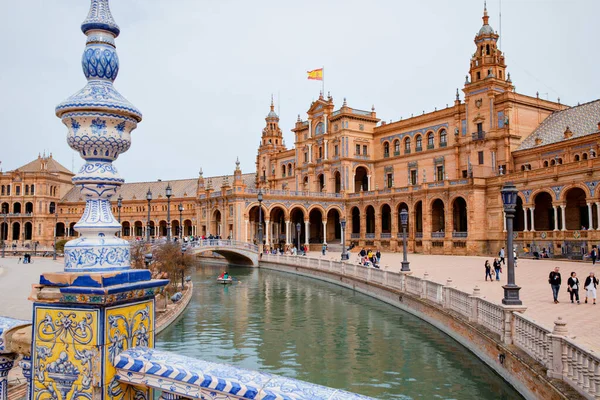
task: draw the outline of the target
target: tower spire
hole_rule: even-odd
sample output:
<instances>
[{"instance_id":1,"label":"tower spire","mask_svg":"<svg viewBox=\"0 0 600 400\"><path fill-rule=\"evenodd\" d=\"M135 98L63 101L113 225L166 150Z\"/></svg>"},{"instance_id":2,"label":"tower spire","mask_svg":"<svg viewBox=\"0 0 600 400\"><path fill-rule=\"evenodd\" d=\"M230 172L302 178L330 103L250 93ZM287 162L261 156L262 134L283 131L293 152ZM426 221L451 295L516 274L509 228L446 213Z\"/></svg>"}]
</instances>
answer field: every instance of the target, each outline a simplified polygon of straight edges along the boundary
<instances>
[{"instance_id":1,"label":"tower spire","mask_svg":"<svg viewBox=\"0 0 600 400\"><path fill-rule=\"evenodd\" d=\"M274 111L274 103L273 94L271 94L271 98L270 111Z\"/></svg>"},{"instance_id":2,"label":"tower spire","mask_svg":"<svg viewBox=\"0 0 600 400\"><path fill-rule=\"evenodd\" d=\"M483 24L485 25L489 25L489 18L487 10L487 5L485 0L484 1L484 11L482 19L483 19Z\"/></svg>"}]
</instances>

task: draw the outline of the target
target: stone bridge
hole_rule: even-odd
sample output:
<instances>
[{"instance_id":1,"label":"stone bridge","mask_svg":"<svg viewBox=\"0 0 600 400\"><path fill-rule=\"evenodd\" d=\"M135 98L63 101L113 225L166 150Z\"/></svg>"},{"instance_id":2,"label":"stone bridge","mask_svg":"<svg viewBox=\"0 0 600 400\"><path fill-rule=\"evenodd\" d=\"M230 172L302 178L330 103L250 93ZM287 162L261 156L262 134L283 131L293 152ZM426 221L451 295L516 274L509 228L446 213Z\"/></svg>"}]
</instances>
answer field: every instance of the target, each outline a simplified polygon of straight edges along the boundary
<instances>
[{"instance_id":1,"label":"stone bridge","mask_svg":"<svg viewBox=\"0 0 600 400\"><path fill-rule=\"evenodd\" d=\"M223 256L229 263L239 265L245 265L258 266L259 253L258 246L251 243L239 241L223 239L204 239L192 244L191 252L194 254L200 254L209 251Z\"/></svg>"}]
</instances>

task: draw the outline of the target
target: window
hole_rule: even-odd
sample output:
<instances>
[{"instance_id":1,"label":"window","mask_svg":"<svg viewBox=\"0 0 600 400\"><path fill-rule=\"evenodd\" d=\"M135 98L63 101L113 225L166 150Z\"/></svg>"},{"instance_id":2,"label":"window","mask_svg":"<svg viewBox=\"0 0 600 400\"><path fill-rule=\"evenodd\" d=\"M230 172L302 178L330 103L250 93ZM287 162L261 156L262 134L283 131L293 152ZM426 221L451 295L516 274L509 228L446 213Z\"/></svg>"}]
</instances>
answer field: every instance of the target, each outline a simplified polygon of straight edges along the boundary
<instances>
[{"instance_id":1,"label":"window","mask_svg":"<svg viewBox=\"0 0 600 400\"><path fill-rule=\"evenodd\" d=\"M25 185L25 195L29 195L29 185Z\"/></svg>"},{"instance_id":2,"label":"window","mask_svg":"<svg viewBox=\"0 0 600 400\"><path fill-rule=\"evenodd\" d=\"M479 151L478 154L478 161L479 165L483 165L484 163L484 153L483 151Z\"/></svg>"},{"instance_id":3,"label":"window","mask_svg":"<svg viewBox=\"0 0 600 400\"><path fill-rule=\"evenodd\" d=\"M468 171L466 170L462 170L462 178L467 178L468 176Z\"/></svg>"},{"instance_id":4,"label":"window","mask_svg":"<svg viewBox=\"0 0 600 400\"><path fill-rule=\"evenodd\" d=\"M318 157L319 159L323 158L323 149L324 148L320 147L318 149Z\"/></svg>"},{"instance_id":5,"label":"window","mask_svg":"<svg viewBox=\"0 0 600 400\"><path fill-rule=\"evenodd\" d=\"M308 161L308 152L304 152L304 162L307 163Z\"/></svg>"},{"instance_id":6,"label":"window","mask_svg":"<svg viewBox=\"0 0 600 400\"><path fill-rule=\"evenodd\" d=\"M504 128L504 113L505 112L501 111L497 113L497 124L498 128Z\"/></svg>"},{"instance_id":7,"label":"window","mask_svg":"<svg viewBox=\"0 0 600 400\"><path fill-rule=\"evenodd\" d=\"M467 123L466 119L462 119L464 120L461 120L461 132L463 136L466 135L467 131Z\"/></svg>"},{"instance_id":8,"label":"window","mask_svg":"<svg viewBox=\"0 0 600 400\"><path fill-rule=\"evenodd\" d=\"M543 166L546 167L550 166L549 165L548 161L547 160L543 162Z\"/></svg>"},{"instance_id":9,"label":"window","mask_svg":"<svg viewBox=\"0 0 600 400\"><path fill-rule=\"evenodd\" d=\"M338 124L334 124L334 131L337 132L339 128Z\"/></svg>"},{"instance_id":10,"label":"window","mask_svg":"<svg viewBox=\"0 0 600 400\"><path fill-rule=\"evenodd\" d=\"M9 185L7 185L7 195L9 195L10 197L11 193L11 186Z\"/></svg>"},{"instance_id":11,"label":"window","mask_svg":"<svg viewBox=\"0 0 600 400\"><path fill-rule=\"evenodd\" d=\"M427 135L427 145L428 149L433 149L434 147L434 135L432 132Z\"/></svg>"},{"instance_id":12,"label":"window","mask_svg":"<svg viewBox=\"0 0 600 400\"><path fill-rule=\"evenodd\" d=\"M444 179L444 167L440 165L436 167L436 171L437 181L443 181Z\"/></svg>"},{"instance_id":13,"label":"window","mask_svg":"<svg viewBox=\"0 0 600 400\"><path fill-rule=\"evenodd\" d=\"M15 189L15 195L18 195L16 196L20 195L20 191L21 187L20 186L16 186Z\"/></svg>"},{"instance_id":14,"label":"window","mask_svg":"<svg viewBox=\"0 0 600 400\"><path fill-rule=\"evenodd\" d=\"M3 195L5 195L5 187L3 184L1 187L1 195L5 196Z\"/></svg>"},{"instance_id":15,"label":"window","mask_svg":"<svg viewBox=\"0 0 600 400\"><path fill-rule=\"evenodd\" d=\"M404 141L405 153L405 154L409 154L411 151L411 145L410 138L408 138Z\"/></svg>"},{"instance_id":16,"label":"window","mask_svg":"<svg viewBox=\"0 0 600 400\"><path fill-rule=\"evenodd\" d=\"M356 151L355 153L356 155L360 155L360 146L358 143L356 146Z\"/></svg>"},{"instance_id":17,"label":"window","mask_svg":"<svg viewBox=\"0 0 600 400\"><path fill-rule=\"evenodd\" d=\"M363 145L363 155L366 156L367 154L367 146L365 145Z\"/></svg>"},{"instance_id":18,"label":"window","mask_svg":"<svg viewBox=\"0 0 600 400\"><path fill-rule=\"evenodd\" d=\"M391 188L393 185L393 175L392 173L388 173L386 177L386 186L387 188Z\"/></svg>"},{"instance_id":19,"label":"window","mask_svg":"<svg viewBox=\"0 0 600 400\"><path fill-rule=\"evenodd\" d=\"M480 80L481 79L481 75L480 72L477 72L476 75L476 80Z\"/></svg>"},{"instance_id":20,"label":"window","mask_svg":"<svg viewBox=\"0 0 600 400\"><path fill-rule=\"evenodd\" d=\"M363 124L359 124L359 130L362 131L364 130L364 125Z\"/></svg>"},{"instance_id":21,"label":"window","mask_svg":"<svg viewBox=\"0 0 600 400\"><path fill-rule=\"evenodd\" d=\"M575 155L574 160L575 161L580 161L580 156L579 155Z\"/></svg>"},{"instance_id":22,"label":"window","mask_svg":"<svg viewBox=\"0 0 600 400\"><path fill-rule=\"evenodd\" d=\"M417 183L417 171L418 170L414 169L410 171L410 184L412 185L416 185Z\"/></svg>"},{"instance_id":23,"label":"window","mask_svg":"<svg viewBox=\"0 0 600 400\"><path fill-rule=\"evenodd\" d=\"M447 133L445 129L442 129L439 134L440 143L440 147L446 147L447 145Z\"/></svg>"},{"instance_id":24,"label":"window","mask_svg":"<svg viewBox=\"0 0 600 400\"><path fill-rule=\"evenodd\" d=\"M389 157L389 144L390 143L386 142L384 144L384 157Z\"/></svg>"},{"instance_id":25,"label":"window","mask_svg":"<svg viewBox=\"0 0 600 400\"><path fill-rule=\"evenodd\" d=\"M421 135L417 135L416 140L416 151L421 151L422 149L422 139Z\"/></svg>"},{"instance_id":26,"label":"window","mask_svg":"<svg viewBox=\"0 0 600 400\"><path fill-rule=\"evenodd\" d=\"M334 156L338 156L339 154L339 149L338 145L335 145L334 148Z\"/></svg>"},{"instance_id":27,"label":"window","mask_svg":"<svg viewBox=\"0 0 600 400\"><path fill-rule=\"evenodd\" d=\"M394 155L397 156L400 154L400 142L399 140L395 140L394 143Z\"/></svg>"}]
</instances>

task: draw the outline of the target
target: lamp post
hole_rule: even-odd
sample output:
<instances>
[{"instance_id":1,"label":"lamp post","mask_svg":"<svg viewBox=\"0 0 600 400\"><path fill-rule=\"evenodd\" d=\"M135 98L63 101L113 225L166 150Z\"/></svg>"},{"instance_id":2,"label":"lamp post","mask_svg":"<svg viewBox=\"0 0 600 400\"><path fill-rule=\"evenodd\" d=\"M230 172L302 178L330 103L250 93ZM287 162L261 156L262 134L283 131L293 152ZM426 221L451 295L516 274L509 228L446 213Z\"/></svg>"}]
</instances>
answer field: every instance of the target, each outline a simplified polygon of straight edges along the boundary
<instances>
[{"instance_id":1,"label":"lamp post","mask_svg":"<svg viewBox=\"0 0 600 400\"><path fill-rule=\"evenodd\" d=\"M346 223L346 219L344 217L341 221L341 225L342 233L341 231L342 243L342 250L341 259L342 261L350 259L349 258L345 242Z\"/></svg>"},{"instance_id":2,"label":"lamp post","mask_svg":"<svg viewBox=\"0 0 600 400\"><path fill-rule=\"evenodd\" d=\"M299 221L297 224L296 222L297 240L297 255L301 254L300 253L300 239L301 225Z\"/></svg>"},{"instance_id":3,"label":"lamp post","mask_svg":"<svg viewBox=\"0 0 600 400\"><path fill-rule=\"evenodd\" d=\"M3 220L4 220L2 228L0 234L2 241L1 246L2 244L2 252L1 257L5 259L5 247L6 245L5 240L5 236L7 240L8 231L7 216L7 212L4 212L4 216Z\"/></svg>"},{"instance_id":4,"label":"lamp post","mask_svg":"<svg viewBox=\"0 0 600 400\"><path fill-rule=\"evenodd\" d=\"M259 248L259 252L262 253L263 247L263 237L262 216L262 208L263 194L261 189L260 188L257 197L259 204L259 219L258 236Z\"/></svg>"},{"instance_id":5,"label":"lamp post","mask_svg":"<svg viewBox=\"0 0 600 400\"><path fill-rule=\"evenodd\" d=\"M117 200L118 214L118 222L121 223L121 215L122 201L123 199L120 193ZM121 237L122 230L122 226L119 231L119 232L118 236Z\"/></svg>"},{"instance_id":6,"label":"lamp post","mask_svg":"<svg viewBox=\"0 0 600 400\"><path fill-rule=\"evenodd\" d=\"M146 241L149 242L150 242L150 220L151 216L150 211L150 207L152 199L152 193L149 187L146 197L147 197L148 207L147 230L146 228Z\"/></svg>"},{"instance_id":7,"label":"lamp post","mask_svg":"<svg viewBox=\"0 0 600 400\"><path fill-rule=\"evenodd\" d=\"M59 210L55 209L55 220L54 237L53 260L56 260L57 258L56 243L57 245L57 233L58 215L58 211Z\"/></svg>"},{"instance_id":8,"label":"lamp post","mask_svg":"<svg viewBox=\"0 0 600 400\"><path fill-rule=\"evenodd\" d=\"M410 272L409 263L407 259L407 241L406 232L408 221L408 212L406 209L402 209L400 213L401 223L403 231L403 261L401 262L402 268L401 266L401 271L406 272Z\"/></svg>"},{"instance_id":9,"label":"lamp post","mask_svg":"<svg viewBox=\"0 0 600 400\"><path fill-rule=\"evenodd\" d=\"M170 210L170 198L172 195L172 189L169 183L166 189L166 194L168 206L167 207L167 242L170 242L171 236L171 231Z\"/></svg>"},{"instance_id":10,"label":"lamp post","mask_svg":"<svg viewBox=\"0 0 600 400\"><path fill-rule=\"evenodd\" d=\"M181 202L178 207L179 213L179 236L180 242L182 239L182 232L183 234L182 227L182 213L184 209L184 208Z\"/></svg>"},{"instance_id":11,"label":"lamp post","mask_svg":"<svg viewBox=\"0 0 600 400\"><path fill-rule=\"evenodd\" d=\"M508 269L507 284L503 286L504 292L504 297L501 302L506 305L522 305L522 302L519 297L519 293L520 287L516 285L515 280L514 260L513 237L513 221L516 210L517 198L518 191L513 183L507 182L501 190L501 194L504 207L504 211L506 216L507 240L507 265Z\"/></svg>"}]
</instances>

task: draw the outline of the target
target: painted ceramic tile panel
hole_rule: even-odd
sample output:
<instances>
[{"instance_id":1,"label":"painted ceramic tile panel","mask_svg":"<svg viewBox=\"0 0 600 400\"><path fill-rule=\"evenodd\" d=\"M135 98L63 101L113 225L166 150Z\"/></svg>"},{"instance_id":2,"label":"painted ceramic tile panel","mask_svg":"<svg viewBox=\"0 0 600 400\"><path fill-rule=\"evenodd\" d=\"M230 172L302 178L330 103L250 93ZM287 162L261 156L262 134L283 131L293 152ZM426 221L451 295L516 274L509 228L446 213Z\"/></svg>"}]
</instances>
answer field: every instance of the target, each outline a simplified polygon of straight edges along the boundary
<instances>
[{"instance_id":1,"label":"painted ceramic tile panel","mask_svg":"<svg viewBox=\"0 0 600 400\"><path fill-rule=\"evenodd\" d=\"M33 398L40 400L51 400L92 399L93 384L100 381L98 367L99 354L98 347L98 310L71 308L73 309L61 309L34 305L33 372L32 376Z\"/></svg>"},{"instance_id":2,"label":"painted ceramic tile panel","mask_svg":"<svg viewBox=\"0 0 600 400\"><path fill-rule=\"evenodd\" d=\"M139 346L154 347L154 299L136 303L107 308L105 314L105 345L104 360L105 370L104 374L105 380L105 399L126 400L133 400L152 399L151 390L143 389L129 385L120 384L116 379L113 361L121 352L130 348Z\"/></svg>"}]
</instances>

